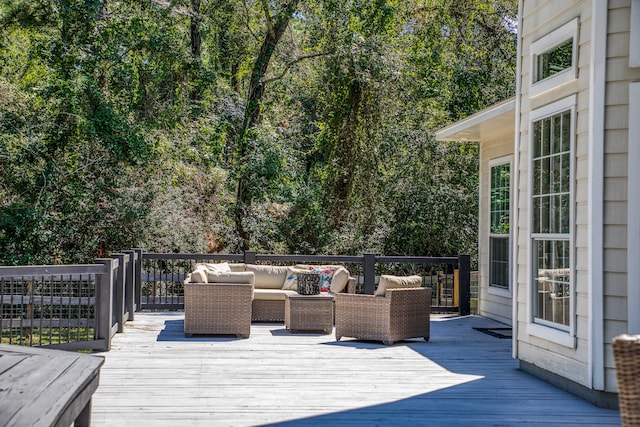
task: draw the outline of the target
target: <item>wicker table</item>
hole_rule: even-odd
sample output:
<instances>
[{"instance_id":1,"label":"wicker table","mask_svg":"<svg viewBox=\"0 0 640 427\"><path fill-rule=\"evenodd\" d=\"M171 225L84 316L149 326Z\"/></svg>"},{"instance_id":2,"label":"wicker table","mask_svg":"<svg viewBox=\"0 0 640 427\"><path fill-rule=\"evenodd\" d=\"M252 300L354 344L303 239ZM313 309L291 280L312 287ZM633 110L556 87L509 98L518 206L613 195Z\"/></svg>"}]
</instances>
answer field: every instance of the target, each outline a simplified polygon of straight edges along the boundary
<instances>
[{"instance_id":1,"label":"wicker table","mask_svg":"<svg viewBox=\"0 0 640 427\"><path fill-rule=\"evenodd\" d=\"M302 330L307 331L323 331L329 335L333 329L333 296L327 293L323 293L319 295L305 295L287 296L285 302L285 324L286 328L293 332Z\"/></svg>"}]
</instances>

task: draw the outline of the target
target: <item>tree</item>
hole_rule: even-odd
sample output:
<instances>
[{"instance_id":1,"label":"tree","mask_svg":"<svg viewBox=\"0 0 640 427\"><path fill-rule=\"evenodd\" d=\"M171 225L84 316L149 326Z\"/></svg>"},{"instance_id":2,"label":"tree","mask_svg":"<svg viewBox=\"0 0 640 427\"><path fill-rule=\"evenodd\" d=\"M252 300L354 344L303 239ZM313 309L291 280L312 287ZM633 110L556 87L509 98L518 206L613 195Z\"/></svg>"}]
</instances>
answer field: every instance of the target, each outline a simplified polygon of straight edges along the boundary
<instances>
[{"instance_id":1,"label":"tree","mask_svg":"<svg viewBox=\"0 0 640 427\"><path fill-rule=\"evenodd\" d=\"M261 105L265 90L265 77L272 57L279 42L287 28L290 20L298 4L298 0L290 0L282 2L272 15L268 1L262 0L261 3L265 18L265 24L263 39L258 53L253 63L251 74L249 79L244 117L241 129L238 133L238 138L235 149L237 173L237 191L235 213L235 220L236 228L240 242L240 249L247 251L250 247L250 234L244 224L245 219L250 215L249 211L256 191L252 184L252 180L249 155L251 151L255 136L255 129L259 121Z\"/></svg>"}]
</instances>

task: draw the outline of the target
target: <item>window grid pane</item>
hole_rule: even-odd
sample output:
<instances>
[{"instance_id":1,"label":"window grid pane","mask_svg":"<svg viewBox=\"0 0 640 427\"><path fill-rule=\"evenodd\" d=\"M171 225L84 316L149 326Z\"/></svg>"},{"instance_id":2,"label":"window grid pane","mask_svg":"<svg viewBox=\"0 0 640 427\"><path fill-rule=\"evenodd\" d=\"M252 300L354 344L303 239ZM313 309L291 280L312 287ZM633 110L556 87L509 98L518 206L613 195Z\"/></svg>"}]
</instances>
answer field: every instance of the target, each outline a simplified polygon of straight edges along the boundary
<instances>
[{"instance_id":1,"label":"window grid pane","mask_svg":"<svg viewBox=\"0 0 640 427\"><path fill-rule=\"evenodd\" d=\"M490 247L489 274L489 285L506 289L509 289L509 268L510 258L509 254L510 202L510 163L503 164L492 166L490 174L491 179L490 198L490 231L491 235L489 243Z\"/></svg>"},{"instance_id":2,"label":"window grid pane","mask_svg":"<svg viewBox=\"0 0 640 427\"><path fill-rule=\"evenodd\" d=\"M538 153L538 156L533 158L533 186L532 190L533 204L533 233L569 233L569 204L570 172L570 152L566 151L570 148L570 143L565 140L570 138L570 116L565 112L548 118L542 119L534 123L534 129L540 129L540 132L534 131L534 153Z\"/></svg>"},{"instance_id":3,"label":"window grid pane","mask_svg":"<svg viewBox=\"0 0 640 427\"><path fill-rule=\"evenodd\" d=\"M570 264L570 235L571 126L571 110L533 122L533 156L532 160L533 174L532 197L532 230L536 235L533 239L533 259L534 283L533 316L536 321L551 323L562 330L568 330L570 323L571 279Z\"/></svg>"},{"instance_id":4,"label":"window grid pane","mask_svg":"<svg viewBox=\"0 0 640 427\"><path fill-rule=\"evenodd\" d=\"M509 287L509 241L508 237L490 237L490 286L500 287L505 289Z\"/></svg>"},{"instance_id":5,"label":"window grid pane","mask_svg":"<svg viewBox=\"0 0 640 427\"><path fill-rule=\"evenodd\" d=\"M491 167L491 181L490 230L491 234L509 234L509 228L510 194L510 164L504 164L502 165Z\"/></svg>"},{"instance_id":6,"label":"window grid pane","mask_svg":"<svg viewBox=\"0 0 640 427\"><path fill-rule=\"evenodd\" d=\"M534 245L535 254L534 258L535 266L535 281L536 297L534 301L534 318L550 322L569 327L570 317L570 270L569 263L570 247L568 239L551 240L537 239Z\"/></svg>"}]
</instances>

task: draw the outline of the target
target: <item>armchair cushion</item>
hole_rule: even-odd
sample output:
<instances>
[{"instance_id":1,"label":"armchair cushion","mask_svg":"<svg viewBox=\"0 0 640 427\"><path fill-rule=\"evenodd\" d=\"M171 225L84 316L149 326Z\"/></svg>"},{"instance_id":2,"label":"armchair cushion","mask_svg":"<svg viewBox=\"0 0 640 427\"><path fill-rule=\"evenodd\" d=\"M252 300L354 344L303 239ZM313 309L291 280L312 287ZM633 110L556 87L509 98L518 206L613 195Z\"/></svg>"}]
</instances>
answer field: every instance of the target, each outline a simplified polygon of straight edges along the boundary
<instances>
[{"instance_id":1,"label":"armchair cushion","mask_svg":"<svg viewBox=\"0 0 640 427\"><path fill-rule=\"evenodd\" d=\"M422 278L418 275L408 276L404 276L382 275L380 278L379 283L374 295L377 296L385 296L387 290L391 289L410 288L414 288L421 287L422 283Z\"/></svg>"}]
</instances>

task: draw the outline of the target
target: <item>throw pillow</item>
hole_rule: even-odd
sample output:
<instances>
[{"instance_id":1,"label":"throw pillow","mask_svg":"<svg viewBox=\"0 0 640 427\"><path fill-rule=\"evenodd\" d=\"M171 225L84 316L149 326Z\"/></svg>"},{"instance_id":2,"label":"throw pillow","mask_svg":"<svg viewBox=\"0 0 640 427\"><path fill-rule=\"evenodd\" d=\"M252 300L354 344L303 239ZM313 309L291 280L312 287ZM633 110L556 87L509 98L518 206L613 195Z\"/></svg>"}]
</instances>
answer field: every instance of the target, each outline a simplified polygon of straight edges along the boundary
<instances>
[{"instance_id":1,"label":"throw pillow","mask_svg":"<svg viewBox=\"0 0 640 427\"><path fill-rule=\"evenodd\" d=\"M333 270L325 266L313 266L308 270L310 271L319 275L320 275L320 288L322 292L328 292L331 286L332 277L334 274Z\"/></svg>"},{"instance_id":2,"label":"throw pillow","mask_svg":"<svg viewBox=\"0 0 640 427\"><path fill-rule=\"evenodd\" d=\"M289 290L297 292L298 288L298 277L299 273L308 271L301 269L293 268L289 267L287 270L287 277L282 287L283 290Z\"/></svg>"},{"instance_id":3,"label":"throw pillow","mask_svg":"<svg viewBox=\"0 0 640 427\"><path fill-rule=\"evenodd\" d=\"M315 272L309 271L298 273L298 287L297 292L301 295L316 295L320 294L320 286L321 274Z\"/></svg>"},{"instance_id":4,"label":"throw pillow","mask_svg":"<svg viewBox=\"0 0 640 427\"><path fill-rule=\"evenodd\" d=\"M329 290L333 293L339 293L343 292L348 283L349 277L349 272L345 267L340 267L335 270L330 281L330 285Z\"/></svg>"},{"instance_id":5,"label":"throw pillow","mask_svg":"<svg viewBox=\"0 0 640 427\"><path fill-rule=\"evenodd\" d=\"M408 276L381 275L378 286L374 295L377 296L385 296L386 290L391 289L406 288L410 288L421 287L422 283L422 277L418 275Z\"/></svg>"},{"instance_id":6,"label":"throw pillow","mask_svg":"<svg viewBox=\"0 0 640 427\"><path fill-rule=\"evenodd\" d=\"M196 268L191 274L190 281L192 283L208 283L207 276L207 272L204 268L200 267Z\"/></svg>"},{"instance_id":7,"label":"throw pillow","mask_svg":"<svg viewBox=\"0 0 640 427\"><path fill-rule=\"evenodd\" d=\"M222 262L224 263L211 263L201 264L199 265L204 265L208 271L213 272L226 273L230 273L231 271L229 264L226 262Z\"/></svg>"}]
</instances>

